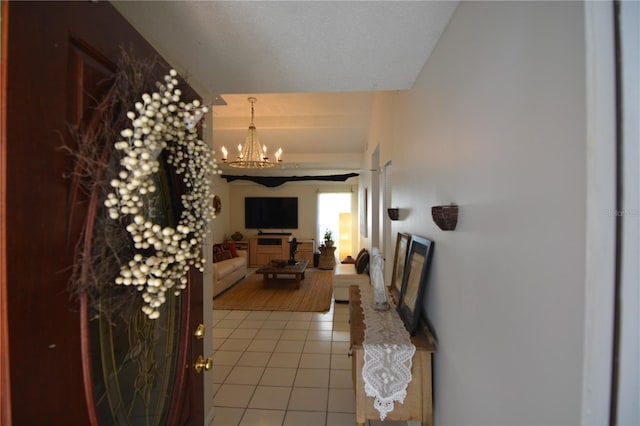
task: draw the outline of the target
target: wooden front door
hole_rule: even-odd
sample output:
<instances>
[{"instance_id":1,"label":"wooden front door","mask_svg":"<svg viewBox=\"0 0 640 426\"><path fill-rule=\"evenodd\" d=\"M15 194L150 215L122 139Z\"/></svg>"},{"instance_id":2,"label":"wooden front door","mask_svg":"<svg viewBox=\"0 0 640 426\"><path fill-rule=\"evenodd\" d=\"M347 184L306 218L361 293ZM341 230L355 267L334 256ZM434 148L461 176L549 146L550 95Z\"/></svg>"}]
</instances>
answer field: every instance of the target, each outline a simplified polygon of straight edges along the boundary
<instances>
[{"instance_id":1,"label":"wooden front door","mask_svg":"<svg viewBox=\"0 0 640 426\"><path fill-rule=\"evenodd\" d=\"M117 377L119 389L133 386L130 395L140 391L133 379L127 384L128 374L117 376L121 360L113 348L114 357L105 357L108 342L84 305L68 291L77 243L83 235L91 199L91 193L79 190L68 176L74 166L74 158L60 148L65 145L75 148L69 128L80 123L88 125L96 112L95 108L110 89L110 76L124 47L143 57L153 55L154 51L108 2L2 2L9 11L1 25L8 27L4 56L7 61L3 84L6 90L2 106L7 118L1 141L5 165L1 177L4 190L2 226L5 237L2 254L2 285L8 298L1 300L7 310L9 343L1 351L9 357L11 417L14 425L50 424L55 425L110 424L145 424L144 416L162 424L203 424L203 374L194 372L193 364L202 351L202 341L193 337L193 332L202 319L202 274L191 273L189 289L176 302L173 342L172 366L164 371L166 382L155 391L154 399L165 399L161 404L147 404L147 413L137 407L121 408L128 401L115 399L105 389Z\"/></svg>"}]
</instances>

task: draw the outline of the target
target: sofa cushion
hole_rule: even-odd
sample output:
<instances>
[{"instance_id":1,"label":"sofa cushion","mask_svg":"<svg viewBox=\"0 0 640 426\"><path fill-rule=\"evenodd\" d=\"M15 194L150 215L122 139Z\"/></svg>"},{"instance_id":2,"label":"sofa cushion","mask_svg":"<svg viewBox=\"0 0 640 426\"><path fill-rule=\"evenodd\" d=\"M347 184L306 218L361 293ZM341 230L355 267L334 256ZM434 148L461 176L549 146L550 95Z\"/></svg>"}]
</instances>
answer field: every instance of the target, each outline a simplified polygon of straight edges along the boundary
<instances>
[{"instance_id":1,"label":"sofa cushion","mask_svg":"<svg viewBox=\"0 0 640 426\"><path fill-rule=\"evenodd\" d=\"M338 276L339 275L357 275L356 269L354 264L336 264L334 271L334 275Z\"/></svg>"},{"instance_id":2,"label":"sofa cushion","mask_svg":"<svg viewBox=\"0 0 640 426\"><path fill-rule=\"evenodd\" d=\"M214 270L218 277L223 277L228 274L238 269L242 268L246 268L247 261L246 257L240 256L236 258L230 258L224 261L214 262L213 266Z\"/></svg>"},{"instance_id":3,"label":"sofa cushion","mask_svg":"<svg viewBox=\"0 0 640 426\"><path fill-rule=\"evenodd\" d=\"M233 261L220 261L222 262L217 262L214 267L216 268L217 275L220 279L221 278L231 273L238 268L238 263L237 263Z\"/></svg>"}]
</instances>

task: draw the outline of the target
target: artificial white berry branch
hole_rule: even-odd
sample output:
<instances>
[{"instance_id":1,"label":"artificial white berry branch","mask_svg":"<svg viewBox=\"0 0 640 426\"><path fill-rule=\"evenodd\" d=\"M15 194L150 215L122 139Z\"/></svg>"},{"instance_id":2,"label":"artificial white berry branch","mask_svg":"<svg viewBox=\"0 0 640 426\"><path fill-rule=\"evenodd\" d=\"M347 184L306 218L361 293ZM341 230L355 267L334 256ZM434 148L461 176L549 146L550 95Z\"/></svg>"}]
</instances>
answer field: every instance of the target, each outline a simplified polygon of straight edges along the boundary
<instances>
[{"instance_id":1,"label":"artificial white berry branch","mask_svg":"<svg viewBox=\"0 0 640 426\"><path fill-rule=\"evenodd\" d=\"M142 293L144 303L142 310L151 320L160 317L160 306L166 302L166 292L171 291L177 296L187 286L187 273L192 266L203 272L205 263L201 251L208 229L207 223L214 215L210 175L217 167L212 151L199 137L196 126L208 109L197 100L187 103L182 102L175 69L170 71L162 83L156 83L157 91L151 94L142 94L142 102L135 102L135 111L130 111L126 114L133 127L121 131L122 140L115 143L115 148L122 152L121 168L117 177L110 182L114 191L107 194L105 204L112 219L128 222L126 229L132 238L136 252L127 264L121 265L120 274L115 280L117 285L133 286ZM159 157L164 149L167 153L166 160L181 177L185 190L181 197L182 209L178 223L175 228L154 223L152 218L147 217L150 195L157 190L153 177L160 169Z\"/></svg>"}]
</instances>

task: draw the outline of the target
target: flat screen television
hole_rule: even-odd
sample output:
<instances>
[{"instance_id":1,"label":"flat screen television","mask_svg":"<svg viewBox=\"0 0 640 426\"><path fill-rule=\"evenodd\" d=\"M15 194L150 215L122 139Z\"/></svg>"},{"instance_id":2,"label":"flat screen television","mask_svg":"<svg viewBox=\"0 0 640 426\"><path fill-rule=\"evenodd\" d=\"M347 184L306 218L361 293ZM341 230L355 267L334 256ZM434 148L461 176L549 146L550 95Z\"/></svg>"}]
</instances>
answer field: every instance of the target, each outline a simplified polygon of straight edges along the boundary
<instances>
[{"instance_id":1,"label":"flat screen television","mask_svg":"<svg viewBox=\"0 0 640 426\"><path fill-rule=\"evenodd\" d=\"M245 229L298 229L298 197L245 197Z\"/></svg>"}]
</instances>

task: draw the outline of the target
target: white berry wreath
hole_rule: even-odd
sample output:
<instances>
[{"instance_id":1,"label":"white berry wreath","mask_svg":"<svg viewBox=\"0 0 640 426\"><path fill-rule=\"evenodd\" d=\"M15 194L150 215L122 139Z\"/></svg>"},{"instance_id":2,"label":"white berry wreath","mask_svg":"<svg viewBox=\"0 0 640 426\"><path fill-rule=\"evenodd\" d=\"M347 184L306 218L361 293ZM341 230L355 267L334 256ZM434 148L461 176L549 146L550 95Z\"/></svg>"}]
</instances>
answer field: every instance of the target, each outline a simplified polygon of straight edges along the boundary
<instances>
[{"instance_id":1,"label":"white berry wreath","mask_svg":"<svg viewBox=\"0 0 640 426\"><path fill-rule=\"evenodd\" d=\"M216 216L211 201L213 197L210 179L210 174L217 168L212 150L198 137L197 124L208 110L197 100L187 103L181 102L176 70L171 70L162 83L156 82L157 91L151 94L142 94L142 101L135 104L135 112L129 111L126 116L132 121L132 128L127 128L120 133L124 139L115 143L115 148L123 153L118 177L109 182L115 190L108 194L105 203L111 218L127 223L126 228L134 243L135 253L131 259L120 267L120 275L114 280L117 285L133 286L142 293L144 303L141 310L151 319L157 319L160 315L159 307L166 301L166 293L171 290L177 297L188 282L187 273L192 266L203 272L205 263L201 251L208 229L208 220ZM177 227L162 226L146 216L145 206L150 194L157 190L153 178L160 166L158 158L163 150L167 151L167 163L175 168L176 174L180 175L186 191L181 197L182 209Z\"/></svg>"}]
</instances>

